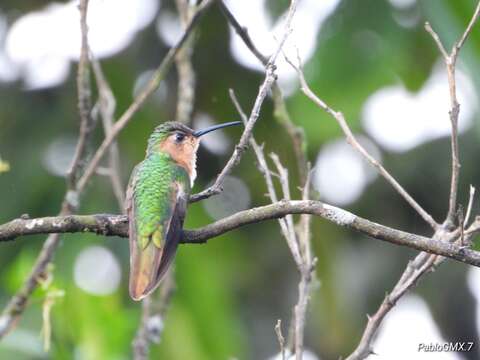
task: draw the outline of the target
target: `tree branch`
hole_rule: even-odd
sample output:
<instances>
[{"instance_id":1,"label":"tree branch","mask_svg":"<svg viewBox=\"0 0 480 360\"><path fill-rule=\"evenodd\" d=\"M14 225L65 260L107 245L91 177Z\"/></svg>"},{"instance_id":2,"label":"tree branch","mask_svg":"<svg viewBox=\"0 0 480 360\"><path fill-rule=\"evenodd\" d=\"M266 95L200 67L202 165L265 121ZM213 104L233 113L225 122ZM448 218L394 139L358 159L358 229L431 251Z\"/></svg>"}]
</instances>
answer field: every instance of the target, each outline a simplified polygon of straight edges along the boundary
<instances>
[{"instance_id":1,"label":"tree branch","mask_svg":"<svg viewBox=\"0 0 480 360\"><path fill-rule=\"evenodd\" d=\"M285 25L285 31L274 53L269 59L266 65L265 77L264 81L260 87L253 107L243 133L231 157L214 182L210 187L197 194L190 197L190 202L195 202L209 197L219 193L222 191L223 180L240 161L243 154L248 147L250 138L255 124L258 119L263 102L276 79L275 70L275 62L286 40L291 32L291 23L296 10L297 0L292 0L289 8Z\"/></svg>"},{"instance_id":2,"label":"tree branch","mask_svg":"<svg viewBox=\"0 0 480 360\"><path fill-rule=\"evenodd\" d=\"M458 137L458 123L460 108L457 98L456 89L456 80L455 75L457 58L461 49L472 30L480 15L480 2L478 2L473 15L466 29L460 39L453 45L450 53L447 53L438 35L427 21L425 24L425 29L430 34L437 45L446 65L450 97L450 109L449 114L451 125L451 152L452 160L451 181L449 201L449 208L445 222L445 226L453 226L456 211L457 203L458 186L460 171L460 167Z\"/></svg>"},{"instance_id":3,"label":"tree branch","mask_svg":"<svg viewBox=\"0 0 480 360\"><path fill-rule=\"evenodd\" d=\"M67 175L66 184L66 189L59 214L60 216L69 215L77 209L79 205L78 175L83 167L87 157L87 153L86 149L96 124L92 119L90 105L91 107L91 96L88 66L88 33L87 20L88 0L81 0L79 5L80 17L81 41L81 51L77 75L78 107L80 118L80 126L79 137L70 169ZM0 340L15 326L26 307L29 299L38 284L38 280L44 275L47 268L59 243L59 238L58 234L51 234L46 240L27 278L20 288L10 300L4 308L0 317Z\"/></svg>"},{"instance_id":4,"label":"tree branch","mask_svg":"<svg viewBox=\"0 0 480 360\"><path fill-rule=\"evenodd\" d=\"M91 99L90 82L89 59L88 30L87 22L88 0L79 2L80 19L81 41L80 56L78 66L76 84L77 82L77 105L80 118L80 134L73 158L68 174L68 185L71 190L75 190L77 180L80 172L85 164L82 163L86 157L87 145L89 139L93 131L93 119L91 115Z\"/></svg>"},{"instance_id":5,"label":"tree branch","mask_svg":"<svg viewBox=\"0 0 480 360\"><path fill-rule=\"evenodd\" d=\"M457 239L444 239L445 229L453 228L457 202L458 182L460 167L458 152L458 119L460 107L456 98L455 66L458 53L472 29L480 13L480 1L471 20L460 40L454 44L450 56L446 51L439 37L429 24L425 23L425 28L431 35L444 59L446 65L450 92L451 108L449 112L451 125L451 147L452 159L451 186L449 200L449 209L442 227L436 227L433 239L448 241L452 241ZM358 345L354 351L347 359L352 360L366 359L373 351L372 342L382 320L400 298L419 281L422 276L441 264L446 258L421 252L414 260L409 262L400 279L373 316L368 318L368 322ZM471 186L467 215L464 221L460 221L459 228L456 232L460 232L460 245L464 248L464 228L468 222L474 198L474 189ZM472 234L467 234L469 240Z\"/></svg>"},{"instance_id":6,"label":"tree branch","mask_svg":"<svg viewBox=\"0 0 480 360\"><path fill-rule=\"evenodd\" d=\"M373 156L369 154L367 150L359 143L351 130L342 113L334 110L316 95L309 87L301 68L301 64L297 65L293 64L287 57L287 62L297 71L301 84L301 90L309 99L335 119L343 132L349 144L365 158L377 171L407 202L433 229L437 229L439 225L432 217L430 214L425 211L421 205L416 202L413 198L398 182Z\"/></svg>"},{"instance_id":7,"label":"tree branch","mask_svg":"<svg viewBox=\"0 0 480 360\"><path fill-rule=\"evenodd\" d=\"M99 61L96 59L92 58L92 65L99 97L97 104L102 121L105 137L108 137L114 124L114 116L116 105L116 101L110 86L104 74ZM120 211L124 209L125 196L124 195L125 189L121 179L120 160L119 150L117 141L113 141L109 148L108 163L108 174Z\"/></svg>"},{"instance_id":8,"label":"tree branch","mask_svg":"<svg viewBox=\"0 0 480 360\"><path fill-rule=\"evenodd\" d=\"M305 318L315 263L310 251L310 215L302 215L297 228L289 218L279 220L283 236L284 236L299 270L301 277L299 285L299 296L298 301L294 308L291 324L292 331L288 333L292 335L288 341L291 352L295 352L296 359L300 360L303 355L303 336L305 324ZM272 93L275 118L284 128L291 139L297 162L300 183L303 188L302 197L304 201L309 199L309 188L310 166L307 159L305 134L303 128L296 126L290 116L281 90L276 81L272 86ZM256 58L266 67L269 59L257 49L249 35L247 29L241 25L221 0L219 7L230 24ZM257 158L259 171L264 175L271 200L275 202L277 197L273 186L272 177L263 153L263 147L258 146L252 136L250 142ZM285 198L289 199L288 172L279 170L284 167L277 161L277 165ZM231 98L242 118L246 118L231 89ZM285 354L281 344L282 357ZM299 249L304 250L300 253Z\"/></svg>"},{"instance_id":9,"label":"tree branch","mask_svg":"<svg viewBox=\"0 0 480 360\"><path fill-rule=\"evenodd\" d=\"M261 63L265 66L268 64L269 58L263 55L254 44L248 33L247 29L244 27L242 27L235 17L230 11L225 4L224 1L219 1L218 4L221 11L227 20L231 25L237 34L243 41L248 48Z\"/></svg>"},{"instance_id":10,"label":"tree branch","mask_svg":"<svg viewBox=\"0 0 480 360\"><path fill-rule=\"evenodd\" d=\"M274 109L274 115L277 120L285 129L291 139L297 161L297 165L301 184L305 183L307 175L308 161L306 155L306 142L303 128L296 126L292 120L288 112L282 92L276 81L272 86L272 94ZM226 6L223 1L219 1L218 3L222 12L229 23L247 47L263 66L267 66L268 62L268 57L262 54L254 44L246 28L242 26Z\"/></svg>"},{"instance_id":11,"label":"tree branch","mask_svg":"<svg viewBox=\"0 0 480 360\"><path fill-rule=\"evenodd\" d=\"M312 200L293 200L291 201L281 201L268 205L245 210L200 228L191 230L184 230L184 235L182 243L193 244L200 244L205 243L210 239L246 225L273 219L278 219L290 214L311 214L322 218L337 225L359 232L372 238L446 257L475 266L480 267L480 252L452 244L447 241L441 241L391 228L368 220L340 208ZM28 235L50 233L63 233L90 232L107 236L113 236L128 237L128 218L124 215L98 214L94 215L75 215L39 218L33 219L17 219L0 226L0 241L12 240L22 235ZM477 218L464 233L473 235L480 231L480 218ZM445 235L445 239L455 239L459 237L459 231L454 231Z\"/></svg>"},{"instance_id":12,"label":"tree branch","mask_svg":"<svg viewBox=\"0 0 480 360\"><path fill-rule=\"evenodd\" d=\"M421 267L414 272L413 276L409 276L405 282L399 282L391 293L386 295L382 303L376 313L372 316L368 316L368 322L363 334L361 341L355 350L346 360L352 360L363 359L374 353L371 344L378 329L381 323L390 310L395 306L397 302L410 288L414 286L420 277L427 272L432 271L434 263L438 255L430 255Z\"/></svg>"},{"instance_id":13,"label":"tree branch","mask_svg":"<svg viewBox=\"0 0 480 360\"><path fill-rule=\"evenodd\" d=\"M196 11L189 24L177 44L170 49L146 86L139 94L128 108L115 123L110 132L99 147L88 165L82 177L80 178L77 186L79 191L83 190L90 178L94 173L104 155L111 144L140 108L149 97L157 88L160 83L163 79L173 63L176 55L187 41L201 17L207 8L212 4L214 0L204 0Z\"/></svg>"},{"instance_id":14,"label":"tree branch","mask_svg":"<svg viewBox=\"0 0 480 360\"><path fill-rule=\"evenodd\" d=\"M177 104L176 109L176 121L177 121L190 125L192 121L192 115L194 106L195 94L195 74L191 60L194 42L194 37L192 36L177 54L175 58L175 64L177 69L178 75ZM175 0L176 5L179 15L180 21L184 29L188 26L194 11L194 7L189 5L188 0Z\"/></svg>"}]
</instances>

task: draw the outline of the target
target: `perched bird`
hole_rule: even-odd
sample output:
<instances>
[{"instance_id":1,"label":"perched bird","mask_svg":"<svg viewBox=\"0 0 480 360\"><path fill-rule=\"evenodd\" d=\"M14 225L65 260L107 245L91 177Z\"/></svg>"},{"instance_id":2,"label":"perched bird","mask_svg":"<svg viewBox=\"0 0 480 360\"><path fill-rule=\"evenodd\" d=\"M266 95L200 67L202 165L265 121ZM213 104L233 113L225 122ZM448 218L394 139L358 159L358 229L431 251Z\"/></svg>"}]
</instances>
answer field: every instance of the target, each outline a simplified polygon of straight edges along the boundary
<instances>
[{"instance_id":1,"label":"perched bird","mask_svg":"<svg viewBox=\"0 0 480 360\"><path fill-rule=\"evenodd\" d=\"M201 136L215 130L234 125L240 124L240 122L231 122L209 127L203 130L195 131L178 122L165 122L157 127L149 138L145 159L134 168L128 186L126 200L126 210L129 220L130 264L130 275L129 288L130 296L135 300L140 300L155 290L169 266L173 258L182 235L182 229L188 200L196 175L196 154Z\"/></svg>"}]
</instances>

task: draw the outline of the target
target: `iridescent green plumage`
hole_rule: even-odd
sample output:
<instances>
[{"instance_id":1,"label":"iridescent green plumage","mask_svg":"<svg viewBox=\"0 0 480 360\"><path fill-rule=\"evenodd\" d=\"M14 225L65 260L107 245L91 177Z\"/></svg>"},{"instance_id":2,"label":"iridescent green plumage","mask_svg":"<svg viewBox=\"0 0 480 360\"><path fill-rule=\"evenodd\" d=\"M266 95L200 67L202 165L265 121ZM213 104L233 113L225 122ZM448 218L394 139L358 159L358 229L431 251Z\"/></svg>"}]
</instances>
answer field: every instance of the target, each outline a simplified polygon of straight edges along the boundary
<instances>
[{"instance_id":1,"label":"iridescent green plumage","mask_svg":"<svg viewBox=\"0 0 480 360\"><path fill-rule=\"evenodd\" d=\"M165 231L168 224L168 220L172 214L172 207L176 204L171 202L177 190L175 186L171 185L177 183L182 187L184 192L188 195L190 191L190 187L188 175L184 169L175 163L169 155L164 153L155 153L150 155L141 163L138 166L134 188L134 201L137 233L139 245L143 248L147 246L154 232L159 230L159 226L163 226ZM163 245L157 241L160 239L153 238L154 243L159 247ZM166 234L162 233L162 237Z\"/></svg>"},{"instance_id":2,"label":"iridescent green plumage","mask_svg":"<svg viewBox=\"0 0 480 360\"><path fill-rule=\"evenodd\" d=\"M155 289L174 256L181 235L187 200L190 193L190 178L185 168L176 163L170 154L161 150L159 146L174 131L179 130L188 131L192 130L175 123L165 123L156 129L149 139L146 158L133 170L127 194L127 210L130 221L130 249L131 253L130 292L133 299L140 299Z\"/></svg>"},{"instance_id":3,"label":"iridescent green plumage","mask_svg":"<svg viewBox=\"0 0 480 360\"><path fill-rule=\"evenodd\" d=\"M195 132L181 123L173 122L167 122L157 127L149 138L146 157L133 171L127 191L127 212L129 220L130 260L130 294L133 299L140 300L152 292L159 284L175 254L178 244L181 240L183 223L188 199L191 189L191 184L195 177L195 160L200 136L217 129L228 126L239 124L239 122L226 123Z\"/></svg>"}]
</instances>

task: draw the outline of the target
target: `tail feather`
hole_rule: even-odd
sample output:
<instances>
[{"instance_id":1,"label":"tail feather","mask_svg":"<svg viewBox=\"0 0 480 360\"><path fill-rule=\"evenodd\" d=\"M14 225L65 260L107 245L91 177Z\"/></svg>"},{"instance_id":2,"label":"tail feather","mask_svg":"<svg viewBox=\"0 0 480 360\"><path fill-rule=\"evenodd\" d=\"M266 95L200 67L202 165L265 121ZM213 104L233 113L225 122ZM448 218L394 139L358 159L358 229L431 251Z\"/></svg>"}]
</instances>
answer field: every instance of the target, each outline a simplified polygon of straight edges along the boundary
<instances>
[{"instance_id":1,"label":"tail feather","mask_svg":"<svg viewBox=\"0 0 480 360\"><path fill-rule=\"evenodd\" d=\"M182 186L178 182L173 182L171 195L173 202L168 215L158 219L159 220L153 233L144 238L144 234L140 235L137 228L136 206L133 200L133 190L134 186L129 187L130 191L127 194L128 203L127 210L129 221L130 263L130 273L129 288L130 296L135 300L141 300L156 289L167 270L175 255L179 243L183 233L182 228L186 210L187 198ZM142 236L139 240L138 236Z\"/></svg>"},{"instance_id":2,"label":"tail feather","mask_svg":"<svg viewBox=\"0 0 480 360\"><path fill-rule=\"evenodd\" d=\"M144 249L140 248L139 244L136 240L131 238L130 245L130 275L129 288L130 296L135 300L141 300L152 292L156 287L161 279L158 275L158 269L159 269L162 257L163 249L158 247L151 240Z\"/></svg>"}]
</instances>

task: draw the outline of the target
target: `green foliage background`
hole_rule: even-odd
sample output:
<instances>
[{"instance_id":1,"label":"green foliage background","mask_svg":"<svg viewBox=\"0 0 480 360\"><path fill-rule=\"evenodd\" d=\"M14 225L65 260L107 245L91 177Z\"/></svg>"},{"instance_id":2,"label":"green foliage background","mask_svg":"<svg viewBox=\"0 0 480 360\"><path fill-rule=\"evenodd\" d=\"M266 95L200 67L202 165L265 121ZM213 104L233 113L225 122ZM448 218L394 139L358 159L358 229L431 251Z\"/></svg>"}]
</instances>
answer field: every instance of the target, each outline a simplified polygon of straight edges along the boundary
<instances>
[{"instance_id":1,"label":"green foliage background","mask_svg":"<svg viewBox=\"0 0 480 360\"><path fill-rule=\"evenodd\" d=\"M176 258L175 273L177 288L165 319L165 328L160 345L152 347L152 358L173 359L261 359L277 353L277 342L273 328L278 318L288 321L296 297L298 275L275 222L266 222L229 233L202 246L182 246ZM335 108L343 111L354 131L361 132L360 117L362 105L370 94L380 88L400 81L413 93L421 88L439 57L433 42L422 26L428 19L448 47L462 32L476 5L472 0L422 0L409 9L397 10L384 0L343 0L318 33L315 54L306 65L306 76L313 90ZM65 295L52 309L53 340L50 354L40 349L41 307L45 292L38 289L17 328L0 346L0 359L127 359L131 357L131 342L138 324L141 307L127 296L128 246L125 240L84 234L62 235L62 244L56 253L53 286L65 290ZM365 314L374 310L415 251L375 242L315 218L313 225L313 243L318 262L317 275L321 285L313 292L306 333L306 345L324 359L335 359L350 352L358 341L365 322ZM49 144L60 136L78 136L78 116L76 105L75 75L72 71L67 82L61 86L41 91L24 91L20 83L0 84L0 154L11 166L10 172L0 174L0 223L27 213L32 217L56 214L64 191L64 179L47 173L41 158ZM218 9L211 9L200 24L193 61L197 77L195 112L207 112L220 122L238 117L227 95L228 88L234 88L244 108L250 109L263 75L239 66L230 55L228 28ZM424 144L404 154L383 153L384 164L438 221L447 211L450 167L448 138ZM445 339L469 341L478 338L474 320L475 300L465 284L465 265L449 262L433 275L426 277L417 290L428 302ZM101 62L117 98L117 116L132 102L131 89L138 74L157 65L168 50L151 25L139 34L127 49ZM99 297L85 293L73 283L72 265L78 253L92 244L107 246L118 257L122 266L122 282L115 294ZM167 79L169 91L165 105L150 99L119 138L124 183L135 164L143 158L147 136L156 125L174 117L176 73L173 69ZM382 179L377 179L349 209L364 217L402 229L428 235L429 231L422 221ZM4 305L26 277L46 236L34 236L0 244L0 305ZM325 142L342 136L337 124L297 92L286 101L293 120L307 131L309 159L313 162ZM295 160L285 130L272 118L272 102L267 99L255 132L257 141L266 141L266 150L277 152L290 169L292 189L296 189ZM460 201L465 204L469 184L477 185L480 178L476 155L479 150L480 123L475 116L473 129L461 136L462 176L460 186ZM108 179L97 176L88 188L82 202L81 213L119 213ZM248 152L234 172L250 187L253 205L266 204L264 181ZM461 60L479 92L480 25L472 34L461 54ZM200 149L199 174L195 190L203 189L228 159ZM42 6L48 2L2 0L0 7L11 23L22 14ZM201 204L192 204L188 212L186 228L202 226L212 221ZM414 28L402 28L393 17L420 16L421 20ZM273 15L280 14L288 3L270 0L268 4ZM357 36L367 30L379 35L376 43L367 43ZM171 1L163 1L161 9L174 8ZM239 131L229 130L228 134L234 142ZM479 358L476 349L464 358ZM98 145L102 135L99 131L94 142Z\"/></svg>"}]
</instances>

